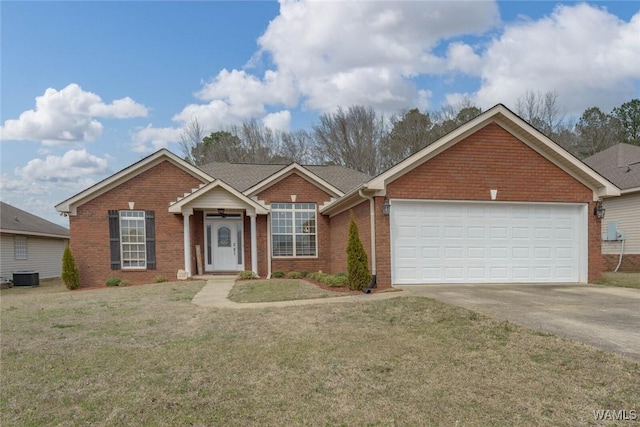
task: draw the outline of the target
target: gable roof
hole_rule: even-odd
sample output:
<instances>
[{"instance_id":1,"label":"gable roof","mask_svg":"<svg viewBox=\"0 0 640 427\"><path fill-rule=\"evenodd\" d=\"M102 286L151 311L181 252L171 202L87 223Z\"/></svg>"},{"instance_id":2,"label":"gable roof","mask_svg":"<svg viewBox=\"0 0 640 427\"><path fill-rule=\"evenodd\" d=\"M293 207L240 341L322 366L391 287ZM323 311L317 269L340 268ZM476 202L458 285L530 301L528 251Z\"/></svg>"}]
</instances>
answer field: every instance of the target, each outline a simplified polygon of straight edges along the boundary
<instances>
[{"instance_id":1,"label":"gable roof","mask_svg":"<svg viewBox=\"0 0 640 427\"><path fill-rule=\"evenodd\" d=\"M270 176L285 168L287 165L269 164L227 163L213 162L199 167L208 174L217 179L221 180L235 188L237 190L243 192L259 183Z\"/></svg>"},{"instance_id":2,"label":"gable roof","mask_svg":"<svg viewBox=\"0 0 640 427\"><path fill-rule=\"evenodd\" d=\"M224 182L218 179L217 179L207 184L201 186L185 196L180 198L176 201L170 203L169 212L176 213L180 213L183 207L187 206L192 201L201 197L216 188L221 188L225 190L245 205L254 209L257 214L267 214L268 210L260 203L251 199Z\"/></svg>"},{"instance_id":3,"label":"gable roof","mask_svg":"<svg viewBox=\"0 0 640 427\"><path fill-rule=\"evenodd\" d=\"M330 183L344 193L346 193L355 188L370 180L372 177L366 174L356 170L337 165L307 165L302 166L307 169L324 180Z\"/></svg>"},{"instance_id":4,"label":"gable roof","mask_svg":"<svg viewBox=\"0 0 640 427\"><path fill-rule=\"evenodd\" d=\"M320 212L334 215L357 203L358 199L364 199L364 191L370 194L384 195L386 191L386 185L440 154L469 136L491 123L496 123L529 147L582 183L593 190L594 200L601 197L620 195L620 189L612 183L522 119L502 104L498 104L466 123L377 176L360 186L355 188L343 197L323 207Z\"/></svg>"},{"instance_id":5,"label":"gable roof","mask_svg":"<svg viewBox=\"0 0 640 427\"><path fill-rule=\"evenodd\" d=\"M593 155L583 160L584 162L623 190L640 187L640 146L623 143L619 143Z\"/></svg>"},{"instance_id":6,"label":"gable roof","mask_svg":"<svg viewBox=\"0 0 640 427\"><path fill-rule=\"evenodd\" d=\"M55 206L56 210L63 213L69 213L74 214L77 207L119 185L166 160L170 162L203 182L207 183L213 181L213 178L201 170L185 161L169 151L163 148L101 181Z\"/></svg>"},{"instance_id":7,"label":"gable roof","mask_svg":"<svg viewBox=\"0 0 640 427\"><path fill-rule=\"evenodd\" d=\"M62 238L69 238L69 229L22 210L3 202L0 202L0 231L6 233Z\"/></svg>"},{"instance_id":8,"label":"gable roof","mask_svg":"<svg viewBox=\"0 0 640 427\"><path fill-rule=\"evenodd\" d=\"M548 160L594 191L594 200L598 197L620 195L620 189L543 134L503 105L498 104L426 147L374 178L365 185L370 190L384 190L387 183L391 182L451 147L490 123L496 123Z\"/></svg>"},{"instance_id":9,"label":"gable roof","mask_svg":"<svg viewBox=\"0 0 640 427\"><path fill-rule=\"evenodd\" d=\"M324 182L327 187L342 193L345 193L369 180L370 176L355 170L336 165L299 165L295 163L288 165L266 164L222 163L215 162L199 167L205 172L215 178L223 181L239 191L244 192L261 187L264 182L275 177L280 177L284 175L284 170L295 164L298 171L316 181Z\"/></svg>"}]
</instances>

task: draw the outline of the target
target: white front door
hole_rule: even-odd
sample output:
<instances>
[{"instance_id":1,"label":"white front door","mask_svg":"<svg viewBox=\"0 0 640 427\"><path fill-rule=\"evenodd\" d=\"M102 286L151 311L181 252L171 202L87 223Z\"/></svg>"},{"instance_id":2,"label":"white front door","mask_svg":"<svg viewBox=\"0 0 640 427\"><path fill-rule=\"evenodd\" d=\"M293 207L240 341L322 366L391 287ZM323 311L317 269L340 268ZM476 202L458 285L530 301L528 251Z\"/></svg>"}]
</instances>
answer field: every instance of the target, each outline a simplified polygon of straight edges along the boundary
<instances>
[{"instance_id":1,"label":"white front door","mask_svg":"<svg viewBox=\"0 0 640 427\"><path fill-rule=\"evenodd\" d=\"M240 252L241 248L237 241L242 239L241 221L237 220L205 220L205 271L237 271L242 268L242 254Z\"/></svg>"}]
</instances>

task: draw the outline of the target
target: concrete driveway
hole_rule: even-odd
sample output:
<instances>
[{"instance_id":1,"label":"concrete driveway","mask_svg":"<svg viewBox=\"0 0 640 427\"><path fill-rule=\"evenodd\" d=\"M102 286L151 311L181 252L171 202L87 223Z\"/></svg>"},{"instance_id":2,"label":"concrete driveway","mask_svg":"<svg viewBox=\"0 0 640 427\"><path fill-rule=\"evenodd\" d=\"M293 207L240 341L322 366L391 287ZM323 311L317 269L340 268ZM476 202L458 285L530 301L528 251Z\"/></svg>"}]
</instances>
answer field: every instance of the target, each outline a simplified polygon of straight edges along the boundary
<instances>
[{"instance_id":1,"label":"concrete driveway","mask_svg":"<svg viewBox=\"0 0 640 427\"><path fill-rule=\"evenodd\" d=\"M633 289L580 284L574 285L522 285L445 285L397 286L409 293L445 301L524 326L595 346L609 352L613 352L640 360L640 289Z\"/></svg>"}]
</instances>

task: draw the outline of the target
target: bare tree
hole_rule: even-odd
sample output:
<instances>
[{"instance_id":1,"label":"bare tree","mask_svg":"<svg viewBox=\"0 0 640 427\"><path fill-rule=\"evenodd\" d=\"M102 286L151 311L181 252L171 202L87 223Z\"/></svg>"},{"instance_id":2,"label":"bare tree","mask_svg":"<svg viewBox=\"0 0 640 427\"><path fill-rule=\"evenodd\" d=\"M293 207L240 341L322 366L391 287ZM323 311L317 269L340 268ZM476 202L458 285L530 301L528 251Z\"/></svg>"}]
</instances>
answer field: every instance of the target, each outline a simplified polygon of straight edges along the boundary
<instances>
[{"instance_id":1,"label":"bare tree","mask_svg":"<svg viewBox=\"0 0 640 427\"><path fill-rule=\"evenodd\" d=\"M194 165L196 164L196 160L194 154L196 147L201 144L204 138L204 131L197 118L195 117L185 124L181 133L179 144L185 160Z\"/></svg>"},{"instance_id":2,"label":"bare tree","mask_svg":"<svg viewBox=\"0 0 640 427\"><path fill-rule=\"evenodd\" d=\"M340 108L334 113L321 115L313 133L317 149L323 156L325 162L341 165L375 176L382 168L379 149L380 141L385 133L384 118L376 113L371 107L357 106L352 106L345 110Z\"/></svg>"},{"instance_id":3,"label":"bare tree","mask_svg":"<svg viewBox=\"0 0 640 427\"><path fill-rule=\"evenodd\" d=\"M236 134L242 142L242 146L243 150L241 159L235 160L248 163L270 163L273 153L277 147L278 143L276 134L273 130L262 125L255 119L242 122L242 125L232 127L232 133Z\"/></svg>"},{"instance_id":4,"label":"bare tree","mask_svg":"<svg viewBox=\"0 0 640 427\"><path fill-rule=\"evenodd\" d=\"M311 135L303 129L291 132L281 132L279 135L280 142L278 151L278 155L281 159L286 160L300 164L311 164L320 162L319 156L313 154L316 152L312 149L313 141Z\"/></svg>"},{"instance_id":5,"label":"bare tree","mask_svg":"<svg viewBox=\"0 0 640 427\"><path fill-rule=\"evenodd\" d=\"M544 94L540 92L527 91L524 95L518 98L516 102L516 113L526 121L550 138L566 129L565 122L565 115L561 110L558 104L558 94L554 91L549 91Z\"/></svg>"}]
</instances>

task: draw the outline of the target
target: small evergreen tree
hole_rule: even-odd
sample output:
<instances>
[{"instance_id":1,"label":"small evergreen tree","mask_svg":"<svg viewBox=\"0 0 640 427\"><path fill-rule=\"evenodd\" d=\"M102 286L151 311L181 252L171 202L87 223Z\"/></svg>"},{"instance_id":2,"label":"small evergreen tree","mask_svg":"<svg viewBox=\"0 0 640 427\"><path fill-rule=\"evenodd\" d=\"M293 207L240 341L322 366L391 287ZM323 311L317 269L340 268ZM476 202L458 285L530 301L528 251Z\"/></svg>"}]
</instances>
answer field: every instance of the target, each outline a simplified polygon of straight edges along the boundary
<instances>
[{"instance_id":1,"label":"small evergreen tree","mask_svg":"<svg viewBox=\"0 0 640 427\"><path fill-rule=\"evenodd\" d=\"M359 231L352 211L351 210L347 249L347 281L348 287L352 290L360 290L369 284L371 277L368 266L368 256L359 237Z\"/></svg>"},{"instance_id":2,"label":"small evergreen tree","mask_svg":"<svg viewBox=\"0 0 640 427\"><path fill-rule=\"evenodd\" d=\"M72 290L79 288L79 275L78 270L75 264L75 261L71 252L69 245L67 244L63 253L62 262L62 272L61 277L67 289Z\"/></svg>"}]
</instances>

